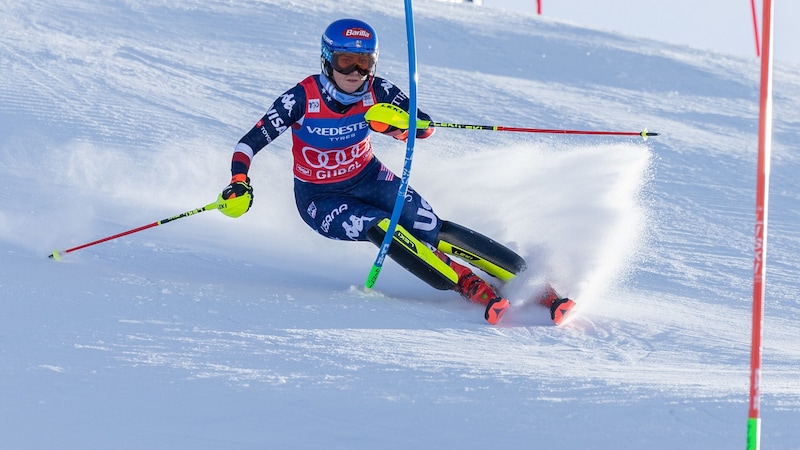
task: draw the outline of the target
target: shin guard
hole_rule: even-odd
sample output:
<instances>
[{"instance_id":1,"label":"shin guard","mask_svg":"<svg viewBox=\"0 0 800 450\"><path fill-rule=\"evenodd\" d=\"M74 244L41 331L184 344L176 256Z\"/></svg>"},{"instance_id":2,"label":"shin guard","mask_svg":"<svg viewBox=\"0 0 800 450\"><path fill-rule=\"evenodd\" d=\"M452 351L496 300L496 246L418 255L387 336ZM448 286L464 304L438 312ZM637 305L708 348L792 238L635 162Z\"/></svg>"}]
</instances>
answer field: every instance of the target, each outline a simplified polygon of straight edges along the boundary
<instances>
[{"instance_id":1,"label":"shin guard","mask_svg":"<svg viewBox=\"0 0 800 450\"><path fill-rule=\"evenodd\" d=\"M443 221L439 237L440 241L437 245L438 250L458 257L481 269L487 273L503 281L508 281L527 267L523 258L503 245L483 235L465 227L449 221Z\"/></svg>"},{"instance_id":2,"label":"shin guard","mask_svg":"<svg viewBox=\"0 0 800 450\"><path fill-rule=\"evenodd\" d=\"M411 273L438 290L451 290L455 288L459 278L455 271L446 263L439 258L426 244L418 240L401 226L397 224L394 235L387 255ZM389 225L389 219L383 219L367 231L367 238L374 244L380 247Z\"/></svg>"}]
</instances>

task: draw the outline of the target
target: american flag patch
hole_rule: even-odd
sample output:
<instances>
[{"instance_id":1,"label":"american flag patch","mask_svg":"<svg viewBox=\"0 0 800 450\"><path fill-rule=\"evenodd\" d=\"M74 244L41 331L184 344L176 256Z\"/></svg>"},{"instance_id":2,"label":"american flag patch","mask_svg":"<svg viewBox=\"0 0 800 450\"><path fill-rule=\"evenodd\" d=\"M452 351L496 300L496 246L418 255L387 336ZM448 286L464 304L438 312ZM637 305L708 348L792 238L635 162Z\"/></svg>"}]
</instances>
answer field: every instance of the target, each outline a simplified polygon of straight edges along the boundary
<instances>
[{"instance_id":1,"label":"american flag patch","mask_svg":"<svg viewBox=\"0 0 800 450\"><path fill-rule=\"evenodd\" d=\"M377 179L380 181L393 181L393 180L395 176L385 165L381 164L381 166Z\"/></svg>"},{"instance_id":2,"label":"american flag patch","mask_svg":"<svg viewBox=\"0 0 800 450\"><path fill-rule=\"evenodd\" d=\"M314 202L311 202L307 209L307 213L313 220L316 216L317 212L317 208Z\"/></svg>"}]
</instances>

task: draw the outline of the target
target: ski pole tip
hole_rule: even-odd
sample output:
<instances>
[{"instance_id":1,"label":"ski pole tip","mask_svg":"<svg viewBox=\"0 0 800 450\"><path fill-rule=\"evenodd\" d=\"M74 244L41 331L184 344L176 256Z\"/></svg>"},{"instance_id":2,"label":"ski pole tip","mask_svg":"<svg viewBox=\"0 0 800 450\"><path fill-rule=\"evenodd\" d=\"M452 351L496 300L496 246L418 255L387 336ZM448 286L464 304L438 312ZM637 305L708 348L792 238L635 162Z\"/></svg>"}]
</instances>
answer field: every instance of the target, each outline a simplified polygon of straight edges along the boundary
<instances>
[{"instance_id":1,"label":"ski pole tip","mask_svg":"<svg viewBox=\"0 0 800 450\"><path fill-rule=\"evenodd\" d=\"M646 128L640 133L639 134L644 138L642 139L646 141L648 137L654 136L658 136L660 134L658 133L649 132L647 128Z\"/></svg>"},{"instance_id":2,"label":"ski pole tip","mask_svg":"<svg viewBox=\"0 0 800 450\"><path fill-rule=\"evenodd\" d=\"M58 250L53 250L55 251L51 254L49 256L50 259L55 259L53 260L59 261L61 260L61 256Z\"/></svg>"}]
</instances>

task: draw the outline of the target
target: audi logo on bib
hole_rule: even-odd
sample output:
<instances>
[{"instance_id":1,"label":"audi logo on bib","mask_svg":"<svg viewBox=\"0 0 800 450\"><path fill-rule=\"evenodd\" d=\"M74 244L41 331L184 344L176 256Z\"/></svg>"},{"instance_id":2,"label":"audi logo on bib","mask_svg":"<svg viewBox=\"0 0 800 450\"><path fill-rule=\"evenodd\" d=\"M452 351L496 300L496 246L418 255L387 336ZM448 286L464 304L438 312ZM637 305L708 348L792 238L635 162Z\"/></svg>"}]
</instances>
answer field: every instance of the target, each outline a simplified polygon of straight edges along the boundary
<instances>
[{"instance_id":1,"label":"audi logo on bib","mask_svg":"<svg viewBox=\"0 0 800 450\"><path fill-rule=\"evenodd\" d=\"M372 156L370 140L365 141L342 149L321 149L308 146L302 146L300 158L297 158L295 166L295 175L305 181L329 183L343 180L349 178L362 169Z\"/></svg>"}]
</instances>

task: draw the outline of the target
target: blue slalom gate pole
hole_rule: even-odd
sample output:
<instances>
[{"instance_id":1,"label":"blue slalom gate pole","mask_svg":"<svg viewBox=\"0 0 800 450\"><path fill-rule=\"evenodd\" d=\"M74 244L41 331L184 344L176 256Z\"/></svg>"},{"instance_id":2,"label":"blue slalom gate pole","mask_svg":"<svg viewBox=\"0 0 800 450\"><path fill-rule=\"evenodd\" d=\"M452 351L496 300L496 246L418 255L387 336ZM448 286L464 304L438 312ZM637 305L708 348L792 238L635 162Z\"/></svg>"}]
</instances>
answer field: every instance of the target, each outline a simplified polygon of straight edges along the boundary
<instances>
[{"instance_id":1,"label":"blue slalom gate pole","mask_svg":"<svg viewBox=\"0 0 800 450\"><path fill-rule=\"evenodd\" d=\"M365 283L365 287L368 291L373 288L379 275L388 252L398 223L408 187L413 155L417 125L415 120L409 120L409 124L406 153L401 181L388 228L375 261ZM409 92L409 111L410 117L417 118L417 83L418 79L416 63L416 54L415 33L412 6L412 0L405 0L405 11L408 47L409 69L409 81L410 85Z\"/></svg>"}]
</instances>

